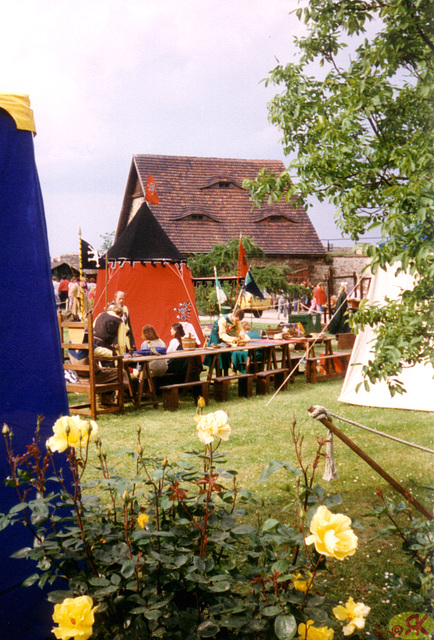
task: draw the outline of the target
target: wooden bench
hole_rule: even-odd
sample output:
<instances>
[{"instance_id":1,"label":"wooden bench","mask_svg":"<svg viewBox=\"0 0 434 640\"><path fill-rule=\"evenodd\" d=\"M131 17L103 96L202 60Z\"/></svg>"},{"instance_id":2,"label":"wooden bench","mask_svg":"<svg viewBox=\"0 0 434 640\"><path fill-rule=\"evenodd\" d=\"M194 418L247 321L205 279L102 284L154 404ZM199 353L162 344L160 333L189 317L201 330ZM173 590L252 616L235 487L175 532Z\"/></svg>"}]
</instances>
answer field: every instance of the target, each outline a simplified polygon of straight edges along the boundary
<instances>
[{"instance_id":1,"label":"wooden bench","mask_svg":"<svg viewBox=\"0 0 434 640\"><path fill-rule=\"evenodd\" d=\"M238 396L247 398L252 396L254 374L237 374L230 376L223 376L217 377L213 380L214 386L214 399L219 402L224 402L228 400L230 382L238 380Z\"/></svg>"},{"instance_id":2,"label":"wooden bench","mask_svg":"<svg viewBox=\"0 0 434 640\"><path fill-rule=\"evenodd\" d=\"M257 395L265 395L270 392L270 387L272 380L274 383L274 387L276 391L285 381L285 383L281 389L287 389L287 381L286 379L288 375L290 370L286 368L283 369L276 369L261 371L256 374L256 391Z\"/></svg>"},{"instance_id":3,"label":"wooden bench","mask_svg":"<svg viewBox=\"0 0 434 640\"><path fill-rule=\"evenodd\" d=\"M209 399L209 382L200 380L198 381L187 382L183 383L170 385L165 385L160 387L160 391L162 392L163 404L163 410L176 411L179 407L179 391L193 389L195 401L197 404L197 398L201 395L204 399L207 406Z\"/></svg>"},{"instance_id":4,"label":"wooden bench","mask_svg":"<svg viewBox=\"0 0 434 640\"><path fill-rule=\"evenodd\" d=\"M306 358L306 381L309 383L315 383L319 380L324 380L339 377L344 377L348 367L351 352L337 352L327 355L321 354L317 357L310 357ZM331 362L327 368L326 373L318 374L317 367L320 363L327 361ZM335 365L337 360L339 362L339 366Z\"/></svg>"}]
</instances>

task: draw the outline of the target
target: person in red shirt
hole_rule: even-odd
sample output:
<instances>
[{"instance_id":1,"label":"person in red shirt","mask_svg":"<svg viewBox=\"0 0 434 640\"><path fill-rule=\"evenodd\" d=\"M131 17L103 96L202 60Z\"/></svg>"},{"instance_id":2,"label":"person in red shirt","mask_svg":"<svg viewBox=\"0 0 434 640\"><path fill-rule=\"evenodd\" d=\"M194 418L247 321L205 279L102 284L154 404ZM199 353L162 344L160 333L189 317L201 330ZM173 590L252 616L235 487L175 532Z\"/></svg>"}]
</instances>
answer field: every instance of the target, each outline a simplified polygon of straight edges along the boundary
<instances>
[{"instance_id":1,"label":"person in red shirt","mask_svg":"<svg viewBox=\"0 0 434 640\"><path fill-rule=\"evenodd\" d=\"M309 314L314 312L318 313L322 313L327 302L327 297L322 284L320 281L314 289L312 301L311 306L309 309Z\"/></svg>"},{"instance_id":2,"label":"person in red shirt","mask_svg":"<svg viewBox=\"0 0 434 640\"><path fill-rule=\"evenodd\" d=\"M67 303L68 297L68 293L69 283L68 279L64 276L63 276L59 284L59 289L58 287L60 303L63 304Z\"/></svg>"}]
</instances>

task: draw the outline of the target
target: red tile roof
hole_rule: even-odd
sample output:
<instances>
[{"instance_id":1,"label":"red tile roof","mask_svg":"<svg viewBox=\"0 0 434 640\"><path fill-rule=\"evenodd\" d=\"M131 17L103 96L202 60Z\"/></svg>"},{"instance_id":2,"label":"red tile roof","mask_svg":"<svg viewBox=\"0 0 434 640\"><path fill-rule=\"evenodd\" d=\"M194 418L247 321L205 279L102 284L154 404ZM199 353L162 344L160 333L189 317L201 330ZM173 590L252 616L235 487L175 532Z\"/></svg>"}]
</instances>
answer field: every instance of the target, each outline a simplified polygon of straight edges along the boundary
<instances>
[{"instance_id":1,"label":"red tile roof","mask_svg":"<svg viewBox=\"0 0 434 640\"><path fill-rule=\"evenodd\" d=\"M300 206L295 207L284 202L252 208L248 193L242 187L243 179L254 178L263 167L277 175L285 169L283 162L276 160L251 160L136 154L133 158L116 236L118 238L143 200L148 174L155 178L160 205L150 205L151 210L169 237L183 255L209 252L214 245L223 243L242 234L250 238L269 256L287 257L305 255L325 255L325 250L304 208Z\"/></svg>"}]
</instances>

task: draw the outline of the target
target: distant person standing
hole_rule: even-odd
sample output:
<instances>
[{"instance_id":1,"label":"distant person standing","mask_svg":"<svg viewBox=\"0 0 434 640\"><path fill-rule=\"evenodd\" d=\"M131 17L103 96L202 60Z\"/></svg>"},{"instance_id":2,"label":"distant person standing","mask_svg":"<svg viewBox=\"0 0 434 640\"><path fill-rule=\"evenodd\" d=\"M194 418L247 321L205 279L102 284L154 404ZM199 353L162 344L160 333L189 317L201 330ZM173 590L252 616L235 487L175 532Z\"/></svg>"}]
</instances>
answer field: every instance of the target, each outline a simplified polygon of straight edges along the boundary
<instances>
[{"instance_id":1,"label":"distant person standing","mask_svg":"<svg viewBox=\"0 0 434 640\"><path fill-rule=\"evenodd\" d=\"M56 306L60 304L59 289L59 282L57 277L53 275L52 279L54 294L55 298Z\"/></svg>"},{"instance_id":2,"label":"distant person standing","mask_svg":"<svg viewBox=\"0 0 434 640\"><path fill-rule=\"evenodd\" d=\"M341 282L335 307L335 311L329 326L329 333L333 334L348 333L350 330L347 311L347 282Z\"/></svg>"},{"instance_id":3,"label":"distant person standing","mask_svg":"<svg viewBox=\"0 0 434 640\"><path fill-rule=\"evenodd\" d=\"M277 303L278 319L279 319L281 314L284 314L285 310L285 305L286 301L284 295L280 293L277 299Z\"/></svg>"},{"instance_id":4,"label":"distant person standing","mask_svg":"<svg viewBox=\"0 0 434 640\"><path fill-rule=\"evenodd\" d=\"M58 289L60 304L66 307L66 303L68 299L69 280L65 277L67 276L62 276Z\"/></svg>"},{"instance_id":5,"label":"distant person standing","mask_svg":"<svg viewBox=\"0 0 434 640\"><path fill-rule=\"evenodd\" d=\"M80 314L80 284L77 277L73 277L69 283L68 298L68 307L75 318L79 318Z\"/></svg>"},{"instance_id":6,"label":"distant person standing","mask_svg":"<svg viewBox=\"0 0 434 640\"><path fill-rule=\"evenodd\" d=\"M309 313L317 312L318 313L322 313L327 302L327 297L322 284L320 281L314 289L313 296L310 309L309 308Z\"/></svg>"}]
</instances>

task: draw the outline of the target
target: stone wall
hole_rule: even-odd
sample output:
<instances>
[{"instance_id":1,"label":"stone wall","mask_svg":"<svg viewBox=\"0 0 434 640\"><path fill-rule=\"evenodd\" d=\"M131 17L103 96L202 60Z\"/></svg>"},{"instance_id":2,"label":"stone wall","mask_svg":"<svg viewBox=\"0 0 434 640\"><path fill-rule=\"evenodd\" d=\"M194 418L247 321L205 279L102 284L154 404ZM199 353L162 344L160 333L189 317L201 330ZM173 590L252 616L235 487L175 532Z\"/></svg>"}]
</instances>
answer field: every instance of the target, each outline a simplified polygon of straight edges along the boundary
<instances>
[{"instance_id":1,"label":"stone wall","mask_svg":"<svg viewBox=\"0 0 434 640\"><path fill-rule=\"evenodd\" d=\"M331 295L336 295L342 280L348 282L349 288L362 277L368 279L371 275L369 268L365 269L371 260L351 248L335 250L320 258L306 257L270 260L288 266L293 270L289 280L294 283L300 283L305 280L315 286L319 281L327 285L330 281L331 291ZM363 280L364 287L363 294L367 293L366 292L368 280ZM255 265L260 266L265 266L265 263L255 261Z\"/></svg>"}]
</instances>

